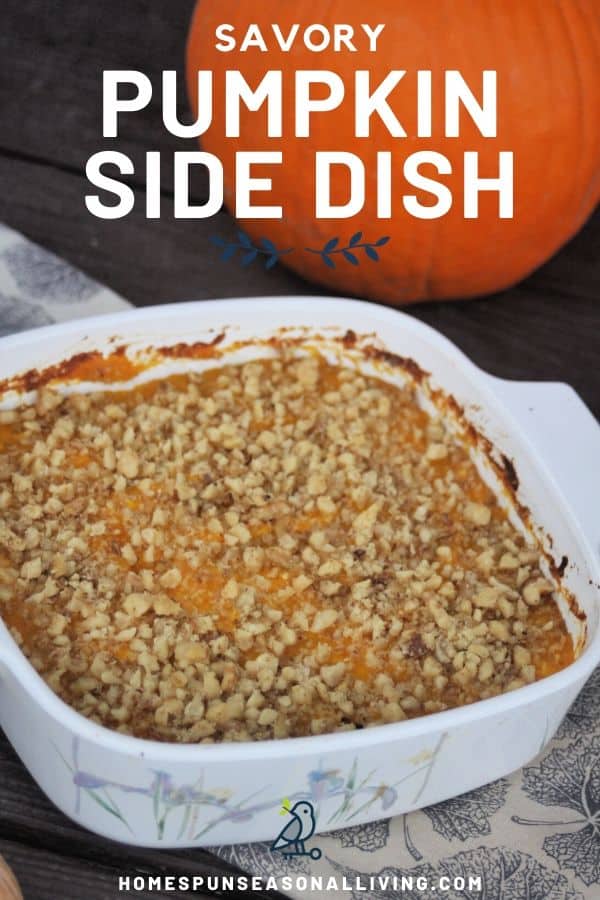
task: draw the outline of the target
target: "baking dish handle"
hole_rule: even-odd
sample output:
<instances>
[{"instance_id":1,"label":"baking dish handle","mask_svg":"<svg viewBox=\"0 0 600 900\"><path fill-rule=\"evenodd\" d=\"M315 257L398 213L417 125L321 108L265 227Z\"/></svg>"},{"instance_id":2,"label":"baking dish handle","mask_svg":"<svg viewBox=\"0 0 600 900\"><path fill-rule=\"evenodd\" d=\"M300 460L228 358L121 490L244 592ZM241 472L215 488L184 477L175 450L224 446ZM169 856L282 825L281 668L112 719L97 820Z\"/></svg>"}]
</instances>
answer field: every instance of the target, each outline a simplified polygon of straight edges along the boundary
<instances>
[{"instance_id":1,"label":"baking dish handle","mask_svg":"<svg viewBox=\"0 0 600 900\"><path fill-rule=\"evenodd\" d=\"M503 401L546 462L593 549L596 560L600 562L600 425L574 389L565 383L509 381L488 375L494 393Z\"/></svg>"}]
</instances>

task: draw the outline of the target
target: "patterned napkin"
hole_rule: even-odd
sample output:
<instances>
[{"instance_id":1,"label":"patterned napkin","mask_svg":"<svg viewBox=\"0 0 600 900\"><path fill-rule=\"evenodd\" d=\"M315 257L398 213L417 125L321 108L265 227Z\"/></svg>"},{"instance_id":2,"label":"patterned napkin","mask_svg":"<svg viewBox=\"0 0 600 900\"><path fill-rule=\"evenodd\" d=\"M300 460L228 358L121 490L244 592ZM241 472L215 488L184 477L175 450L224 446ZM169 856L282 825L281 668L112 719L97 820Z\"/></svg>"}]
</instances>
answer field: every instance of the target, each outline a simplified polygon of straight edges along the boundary
<instances>
[{"instance_id":1,"label":"patterned napkin","mask_svg":"<svg viewBox=\"0 0 600 900\"><path fill-rule=\"evenodd\" d=\"M307 857L287 858L264 843L212 848L216 855L252 874L265 877L306 876L334 876L341 886L344 875L352 888L342 895L355 900L399 900L411 897L436 900L442 891L400 892L390 887L364 891L372 876L395 878L425 876L430 886L437 884L440 876L482 877L483 890L472 893L453 889L440 895L448 900L594 900L600 899L600 667L587 683L550 746L525 769L462 796L404 816L340 830L314 838L323 853L318 863ZM58 321L128 308L129 304L84 274L0 224L0 333L4 334ZM334 894L313 889L309 894L317 900L329 900ZM291 890L290 897L306 897L306 892Z\"/></svg>"},{"instance_id":2,"label":"patterned napkin","mask_svg":"<svg viewBox=\"0 0 600 900\"><path fill-rule=\"evenodd\" d=\"M130 304L76 269L4 225L0 224L0 336L57 322L127 309Z\"/></svg>"}]
</instances>

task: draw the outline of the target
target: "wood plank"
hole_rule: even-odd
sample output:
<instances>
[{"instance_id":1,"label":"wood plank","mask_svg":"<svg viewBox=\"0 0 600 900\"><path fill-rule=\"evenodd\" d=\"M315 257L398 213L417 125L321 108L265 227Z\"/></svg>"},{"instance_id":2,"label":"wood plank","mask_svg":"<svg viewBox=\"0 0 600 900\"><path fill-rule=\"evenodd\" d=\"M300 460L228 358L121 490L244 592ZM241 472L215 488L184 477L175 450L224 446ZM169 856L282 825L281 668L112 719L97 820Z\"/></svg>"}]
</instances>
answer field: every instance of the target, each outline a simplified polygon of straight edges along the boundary
<instances>
[{"instance_id":1,"label":"wood plank","mask_svg":"<svg viewBox=\"0 0 600 900\"><path fill-rule=\"evenodd\" d=\"M83 860L76 860L69 856L38 849L12 841L0 840L0 851L16 875L25 900L100 900L110 900L120 895L118 891L118 875L160 874L137 871L126 863L114 869L104 865ZM167 896L181 900L186 894L175 892L167 894L154 891L141 891L134 894L141 900L150 900ZM216 895L202 892L193 896L208 897Z\"/></svg>"},{"instance_id":2,"label":"wood plank","mask_svg":"<svg viewBox=\"0 0 600 900\"><path fill-rule=\"evenodd\" d=\"M412 307L409 312L440 331L458 345L476 364L495 375L509 379L563 381L575 388L595 415L600 420L600 301L596 299L569 294L563 291L546 292L536 289L527 281L499 295L467 302L427 304Z\"/></svg>"},{"instance_id":3,"label":"wood plank","mask_svg":"<svg viewBox=\"0 0 600 900\"><path fill-rule=\"evenodd\" d=\"M526 282L529 287L547 296L552 295L586 297L595 302L598 310L595 330L597 339L600 340L600 257L600 208L590 217L583 229L543 266L534 273ZM558 298L557 305L561 302Z\"/></svg>"},{"instance_id":4,"label":"wood plank","mask_svg":"<svg viewBox=\"0 0 600 900\"><path fill-rule=\"evenodd\" d=\"M113 862L76 859L65 853L53 852L12 841L0 840L0 851L16 875L25 900L109 900L121 896L134 896L143 900L155 900L167 897L179 900L190 895L201 898L227 898L233 896L229 891L218 887L209 891L201 889L188 892L176 891L159 891L152 889L119 892L119 877L185 876L201 875L206 879L208 874L195 871L191 865L180 871L175 871L170 864L164 865L161 861L161 854L157 853L153 864L143 864L124 858ZM243 896L256 899L263 898L274 900L283 896L273 892L257 892L249 890L243 892ZM225 864L220 864L220 871L212 873L211 877L221 877L227 874Z\"/></svg>"},{"instance_id":5,"label":"wood plank","mask_svg":"<svg viewBox=\"0 0 600 900\"><path fill-rule=\"evenodd\" d=\"M197 149L196 141L178 139L169 134L163 125L160 98L161 71L176 68L182 75L186 35L195 0L172 0L168 3L149 3L145 0L127 0L126 11L122 0L106 0L102 3L82 3L77 0L64 0L57 6L44 0L2 0L3 26L0 32L0 52L3 64L3 77L0 81L0 105L3 121L0 137L0 148L83 172L87 158L100 149L116 149L130 156L137 170L132 183L144 183L143 166L146 150L158 150L170 155L177 149ZM153 99L146 109L121 117L119 139L102 139L102 72L109 69L136 69L145 73L153 83ZM182 76L179 80L177 113L181 121L192 121ZM206 196L206 178L199 177L193 183L195 197ZM166 166L165 185L169 190L172 180Z\"/></svg>"}]
</instances>

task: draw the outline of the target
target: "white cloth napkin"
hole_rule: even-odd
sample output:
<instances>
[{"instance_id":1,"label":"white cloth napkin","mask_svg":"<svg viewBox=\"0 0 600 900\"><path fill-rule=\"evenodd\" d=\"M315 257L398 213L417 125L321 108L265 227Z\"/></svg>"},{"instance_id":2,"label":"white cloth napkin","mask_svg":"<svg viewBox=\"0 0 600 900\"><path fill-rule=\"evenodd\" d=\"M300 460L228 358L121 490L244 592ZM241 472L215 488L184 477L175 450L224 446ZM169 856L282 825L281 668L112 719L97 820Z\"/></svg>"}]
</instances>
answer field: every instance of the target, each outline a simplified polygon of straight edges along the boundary
<instances>
[{"instance_id":1,"label":"white cloth napkin","mask_svg":"<svg viewBox=\"0 0 600 900\"><path fill-rule=\"evenodd\" d=\"M126 309L132 306L113 292L93 280L51 253L26 239L20 234L0 223L0 336L56 322Z\"/></svg>"},{"instance_id":2,"label":"white cloth napkin","mask_svg":"<svg viewBox=\"0 0 600 900\"><path fill-rule=\"evenodd\" d=\"M216 855L263 879L290 876L292 887L285 890L291 897L311 897L324 900L338 895L363 900L404 900L408 898L462 900L596 900L600 899L600 669L596 670L548 749L522 771L454 799L408 815L315 836L309 843L323 852L319 862L306 857L287 858L264 842L212 848ZM129 308L130 304L63 261L0 224L0 334L4 334L54 322ZM482 891L439 890L440 876L482 877ZM394 889L394 876L400 885L402 877L413 878L414 890ZM310 876L322 876L323 890L310 884ZM428 881L425 890L417 889L419 875ZM333 875L338 892L325 889Z\"/></svg>"}]
</instances>

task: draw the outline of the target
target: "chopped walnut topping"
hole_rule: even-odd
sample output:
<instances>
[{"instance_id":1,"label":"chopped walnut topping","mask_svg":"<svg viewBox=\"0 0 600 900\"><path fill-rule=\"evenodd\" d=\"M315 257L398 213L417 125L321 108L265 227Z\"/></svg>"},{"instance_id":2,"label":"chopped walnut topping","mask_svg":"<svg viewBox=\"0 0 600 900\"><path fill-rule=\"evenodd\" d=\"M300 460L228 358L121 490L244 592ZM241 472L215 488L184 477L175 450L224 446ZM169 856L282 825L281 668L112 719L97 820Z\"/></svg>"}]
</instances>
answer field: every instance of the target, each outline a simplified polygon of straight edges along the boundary
<instances>
[{"instance_id":1,"label":"chopped walnut topping","mask_svg":"<svg viewBox=\"0 0 600 900\"><path fill-rule=\"evenodd\" d=\"M63 395L44 388L33 406L0 413L0 612L23 650L54 691L84 715L127 734L179 742L262 739L315 734L401 720L485 698L525 685L568 664L574 652L537 551L517 532L472 463L466 445L420 407L414 390L327 363L322 357L280 350L274 358L169 378L124 391Z\"/></svg>"},{"instance_id":2,"label":"chopped walnut topping","mask_svg":"<svg viewBox=\"0 0 600 900\"><path fill-rule=\"evenodd\" d=\"M133 479L137 476L139 469L139 462L137 454L130 449L126 449L118 453L117 471L128 478Z\"/></svg>"}]
</instances>

